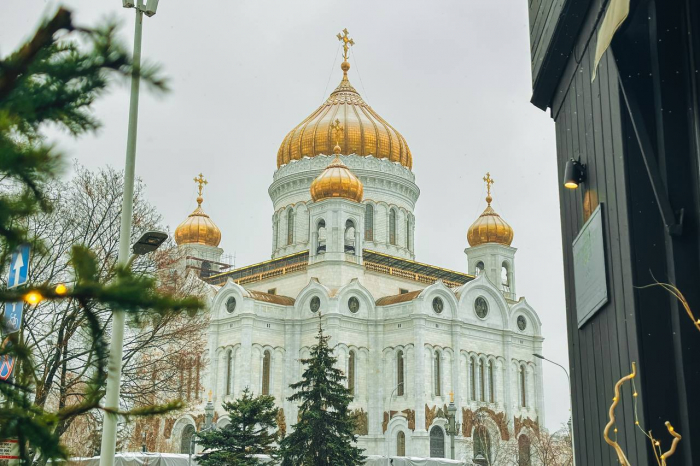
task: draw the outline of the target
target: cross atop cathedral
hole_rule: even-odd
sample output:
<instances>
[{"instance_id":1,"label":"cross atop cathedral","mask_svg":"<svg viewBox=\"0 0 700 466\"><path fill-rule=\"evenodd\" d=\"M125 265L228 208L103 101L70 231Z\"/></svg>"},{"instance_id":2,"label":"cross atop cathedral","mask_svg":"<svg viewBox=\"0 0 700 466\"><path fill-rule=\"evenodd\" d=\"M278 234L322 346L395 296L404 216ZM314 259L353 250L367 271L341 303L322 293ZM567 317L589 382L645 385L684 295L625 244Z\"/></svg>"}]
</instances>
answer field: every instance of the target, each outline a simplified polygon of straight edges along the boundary
<instances>
[{"instance_id":1,"label":"cross atop cathedral","mask_svg":"<svg viewBox=\"0 0 700 466\"><path fill-rule=\"evenodd\" d=\"M354 40L349 37L349 31L345 28L342 32L337 34L338 40L343 42L344 55L344 60L347 61L348 59L348 54L349 46L354 46Z\"/></svg>"},{"instance_id":2,"label":"cross atop cathedral","mask_svg":"<svg viewBox=\"0 0 700 466\"><path fill-rule=\"evenodd\" d=\"M194 178L194 182L198 184L198 196L200 197L202 196L202 192L204 185L208 184L208 181L204 179L202 174L201 172L198 176Z\"/></svg>"},{"instance_id":3,"label":"cross atop cathedral","mask_svg":"<svg viewBox=\"0 0 700 466\"><path fill-rule=\"evenodd\" d=\"M483 179L485 182L487 186L487 193L488 197L491 197L491 185L495 183L495 180L492 179L489 172L488 171L486 175Z\"/></svg>"},{"instance_id":4,"label":"cross atop cathedral","mask_svg":"<svg viewBox=\"0 0 700 466\"><path fill-rule=\"evenodd\" d=\"M341 136L344 129L342 125L340 123L339 119L336 119L335 122L330 125L330 128L334 131L336 139L336 145L340 146L339 145L340 137Z\"/></svg>"}]
</instances>

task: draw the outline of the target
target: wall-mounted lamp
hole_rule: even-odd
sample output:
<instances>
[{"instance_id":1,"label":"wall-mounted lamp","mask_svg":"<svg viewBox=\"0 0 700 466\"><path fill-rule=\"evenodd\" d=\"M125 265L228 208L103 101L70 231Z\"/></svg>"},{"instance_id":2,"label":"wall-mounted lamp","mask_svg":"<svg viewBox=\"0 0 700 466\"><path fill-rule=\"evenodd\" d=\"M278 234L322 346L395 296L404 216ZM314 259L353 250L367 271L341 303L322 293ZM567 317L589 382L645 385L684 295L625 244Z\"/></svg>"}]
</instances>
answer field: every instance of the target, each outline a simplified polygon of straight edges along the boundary
<instances>
[{"instance_id":1,"label":"wall-mounted lamp","mask_svg":"<svg viewBox=\"0 0 700 466\"><path fill-rule=\"evenodd\" d=\"M564 186L570 189L574 189L578 188L580 183L583 183L586 179L586 175L585 166L578 161L571 158L566 164L564 175Z\"/></svg>"}]
</instances>

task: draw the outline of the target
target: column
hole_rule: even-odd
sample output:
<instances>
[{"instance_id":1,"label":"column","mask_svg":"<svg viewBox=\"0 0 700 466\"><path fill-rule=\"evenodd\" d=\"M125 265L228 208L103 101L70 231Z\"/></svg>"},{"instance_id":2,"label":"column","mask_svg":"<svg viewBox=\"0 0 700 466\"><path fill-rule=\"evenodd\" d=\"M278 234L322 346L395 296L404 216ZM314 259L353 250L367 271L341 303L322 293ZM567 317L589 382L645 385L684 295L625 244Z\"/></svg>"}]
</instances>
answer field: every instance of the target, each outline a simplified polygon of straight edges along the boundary
<instances>
[{"instance_id":1,"label":"column","mask_svg":"<svg viewBox=\"0 0 700 466\"><path fill-rule=\"evenodd\" d=\"M257 385L252 385L251 375L252 367L252 339L254 318L250 317L243 317L241 320L241 359L240 368L237 367L236 374L241 381L240 388L242 390L246 387L250 387L251 390L255 390L255 394L258 395L259 391ZM238 395L234 393L233 396Z\"/></svg>"},{"instance_id":2,"label":"column","mask_svg":"<svg viewBox=\"0 0 700 466\"><path fill-rule=\"evenodd\" d=\"M512 365L510 347L510 332L506 332L503 337L503 353L505 358L504 369L504 382L503 386L504 388L504 407L506 415L506 419L509 423L513 418L513 403L512 380Z\"/></svg>"},{"instance_id":3,"label":"column","mask_svg":"<svg viewBox=\"0 0 700 466\"><path fill-rule=\"evenodd\" d=\"M425 318L414 319L414 338L415 360L414 389L414 394L416 417L416 432L426 433L425 426L425 406L426 402L425 385L425 377L426 373L424 340L423 333L425 325Z\"/></svg>"}]
</instances>

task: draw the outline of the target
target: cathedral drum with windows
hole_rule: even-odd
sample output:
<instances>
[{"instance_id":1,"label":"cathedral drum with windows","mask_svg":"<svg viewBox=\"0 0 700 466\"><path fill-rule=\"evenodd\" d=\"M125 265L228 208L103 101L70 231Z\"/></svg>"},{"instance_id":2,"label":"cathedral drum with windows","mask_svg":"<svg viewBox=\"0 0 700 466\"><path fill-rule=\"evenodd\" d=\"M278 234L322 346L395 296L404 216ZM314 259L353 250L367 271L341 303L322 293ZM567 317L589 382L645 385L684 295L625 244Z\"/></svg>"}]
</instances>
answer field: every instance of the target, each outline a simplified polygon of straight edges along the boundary
<instances>
[{"instance_id":1,"label":"cathedral drum with windows","mask_svg":"<svg viewBox=\"0 0 700 466\"><path fill-rule=\"evenodd\" d=\"M414 209L420 193L412 170L412 155L405 138L365 102L348 80L347 52L342 65L343 79L325 102L285 136L277 154L277 168L268 192L273 203L271 260L227 271L216 270L220 254L218 229L199 207L175 235L179 245L194 254L209 258L213 267L192 267L211 287L207 366L202 372L202 392L211 391L216 427L228 423L222 403L237 398L246 386L256 394L273 395L279 408L278 423L289 434L297 418L297 406L286 399L292 394L289 385L301 379L301 359L306 358L318 332L318 313L353 396L350 410L357 415L358 442L366 454L430 457L448 457L447 408L452 394L457 410L456 456L478 464L490 464L500 442L514 442L527 459L532 430L544 421L542 372L540 361L532 356L542 350L541 322L532 307L516 293L515 254L512 228L491 208L491 176L484 177L488 190L487 207L467 231L466 272L454 271L414 261ZM186 443L203 412L203 403L170 423L168 435L175 450Z\"/></svg>"}]
</instances>

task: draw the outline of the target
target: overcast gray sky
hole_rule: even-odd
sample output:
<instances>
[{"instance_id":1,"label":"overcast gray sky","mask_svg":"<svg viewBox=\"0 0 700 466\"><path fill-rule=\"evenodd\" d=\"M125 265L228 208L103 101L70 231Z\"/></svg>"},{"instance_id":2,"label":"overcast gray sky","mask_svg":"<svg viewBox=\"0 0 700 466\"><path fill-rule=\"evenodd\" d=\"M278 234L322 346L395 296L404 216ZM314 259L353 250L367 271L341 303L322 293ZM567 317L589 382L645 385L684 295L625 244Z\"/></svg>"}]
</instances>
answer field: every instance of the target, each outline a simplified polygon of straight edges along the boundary
<instances>
[{"instance_id":1,"label":"overcast gray sky","mask_svg":"<svg viewBox=\"0 0 700 466\"><path fill-rule=\"evenodd\" d=\"M236 256L238 266L270 259L272 204L266 192L276 168L276 154L284 135L316 108L341 79L337 33L347 27L356 43L351 56L350 80L367 102L406 138L414 157L413 170L422 193L416 208L416 260L466 272L466 230L485 207L483 175L489 170L494 180L494 209L515 228L517 291L537 310L543 323L544 355L568 367L554 128L549 116L530 104L531 88L527 0L361 1L161 0L157 15L144 21L143 57L161 64L174 90L164 98L141 93L136 173L147 183L147 195L172 229L195 208L196 188L192 178L201 171L209 181L203 207L222 230L222 248ZM129 85L124 81L94 107L104 126L97 134L75 140L59 134L58 144L87 168L109 165L122 169L125 155ZM0 12L0 54L7 54L34 30L43 14L54 10L58 2L40 0L3 1ZM120 0L67 0L60 2L75 9L77 22L89 26L106 17L120 20L122 38L131 48L133 41L134 11L122 9ZM555 430L569 418L568 383L560 368L544 364L546 426Z\"/></svg>"}]
</instances>

